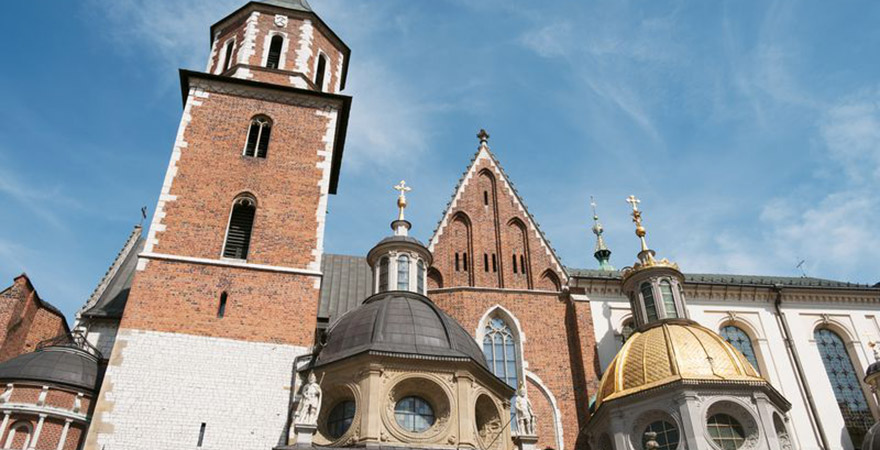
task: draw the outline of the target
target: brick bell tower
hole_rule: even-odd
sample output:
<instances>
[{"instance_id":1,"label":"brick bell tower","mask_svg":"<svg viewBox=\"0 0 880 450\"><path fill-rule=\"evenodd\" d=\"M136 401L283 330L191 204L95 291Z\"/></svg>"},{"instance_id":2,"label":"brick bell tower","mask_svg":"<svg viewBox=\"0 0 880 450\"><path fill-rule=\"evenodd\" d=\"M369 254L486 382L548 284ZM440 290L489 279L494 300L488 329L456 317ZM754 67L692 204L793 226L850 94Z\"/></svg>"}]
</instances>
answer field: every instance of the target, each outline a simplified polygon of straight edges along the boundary
<instances>
[{"instance_id":1,"label":"brick bell tower","mask_svg":"<svg viewBox=\"0 0 880 450\"><path fill-rule=\"evenodd\" d=\"M324 225L328 196L336 191L351 98L337 93L344 88L350 50L303 0L268 0L248 3L211 27L211 52L205 73L180 70L184 108L164 181L97 402L85 448L99 450L175 448L269 449L285 441L294 360L313 346L320 283Z\"/></svg>"}]
</instances>

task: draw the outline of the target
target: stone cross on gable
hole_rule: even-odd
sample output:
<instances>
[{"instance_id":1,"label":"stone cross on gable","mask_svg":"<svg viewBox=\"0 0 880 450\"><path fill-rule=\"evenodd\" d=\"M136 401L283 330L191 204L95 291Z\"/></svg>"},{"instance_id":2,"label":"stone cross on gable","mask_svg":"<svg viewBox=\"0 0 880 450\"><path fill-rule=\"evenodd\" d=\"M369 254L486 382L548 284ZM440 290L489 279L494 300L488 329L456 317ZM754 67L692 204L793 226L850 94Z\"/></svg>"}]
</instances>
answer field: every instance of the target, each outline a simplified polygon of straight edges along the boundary
<instances>
[{"instance_id":1,"label":"stone cross on gable","mask_svg":"<svg viewBox=\"0 0 880 450\"><path fill-rule=\"evenodd\" d=\"M481 145L487 145L490 136L486 130L485 129L481 129L477 135Z\"/></svg>"}]
</instances>

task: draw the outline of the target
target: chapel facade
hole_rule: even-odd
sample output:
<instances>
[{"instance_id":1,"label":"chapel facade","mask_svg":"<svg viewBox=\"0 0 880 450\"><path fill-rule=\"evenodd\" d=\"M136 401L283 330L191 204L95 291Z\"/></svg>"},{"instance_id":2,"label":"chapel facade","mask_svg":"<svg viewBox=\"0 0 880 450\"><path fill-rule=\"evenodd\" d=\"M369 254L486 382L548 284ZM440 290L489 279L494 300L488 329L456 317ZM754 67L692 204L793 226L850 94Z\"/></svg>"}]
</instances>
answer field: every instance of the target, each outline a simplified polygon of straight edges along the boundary
<instances>
[{"instance_id":1,"label":"chapel facade","mask_svg":"<svg viewBox=\"0 0 880 450\"><path fill-rule=\"evenodd\" d=\"M417 240L405 215L410 187L403 181L396 185L398 214L387 237L357 255L327 254L323 247L327 204L337 191L352 99L343 94L351 51L305 0L250 1L211 27L211 53L204 72L181 70L182 116L149 230L135 227L96 288L77 313L72 332L65 325L25 348L0 347L11 359L0 364L1 447L38 450L395 448L399 449L540 450L827 450L880 449L877 399L871 387L880 384L880 363L871 366L871 343L880 339L880 288L804 277L748 277L686 273L648 248L637 199L630 198L641 250L632 266L616 271L594 212L596 270L564 266L492 150L486 130L477 134L476 149L428 241Z\"/></svg>"}]
</instances>

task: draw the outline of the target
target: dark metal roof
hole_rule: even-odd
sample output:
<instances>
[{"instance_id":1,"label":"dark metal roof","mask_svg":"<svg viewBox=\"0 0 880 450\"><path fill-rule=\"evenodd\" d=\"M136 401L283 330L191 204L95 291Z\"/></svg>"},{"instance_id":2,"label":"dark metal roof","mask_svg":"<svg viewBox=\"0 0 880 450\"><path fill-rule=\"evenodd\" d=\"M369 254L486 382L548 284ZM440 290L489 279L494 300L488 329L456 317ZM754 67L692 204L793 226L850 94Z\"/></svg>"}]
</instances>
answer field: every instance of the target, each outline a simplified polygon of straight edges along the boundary
<instances>
[{"instance_id":1,"label":"dark metal roof","mask_svg":"<svg viewBox=\"0 0 880 450\"><path fill-rule=\"evenodd\" d=\"M426 246L422 242L415 238L410 236L401 236L393 235L395 236L390 236L383 239L376 244L376 246L391 242L405 242L415 244L424 247Z\"/></svg>"},{"instance_id":2,"label":"dark metal roof","mask_svg":"<svg viewBox=\"0 0 880 450\"><path fill-rule=\"evenodd\" d=\"M80 314L85 317L114 318L121 318L126 305L131 286L136 270L138 254L143 251L145 241L141 234L141 227L136 227L123 249L117 256L104 278L99 284L88 303Z\"/></svg>"},{"instance_id":3,"label":"dark metal roof","mask_svg":"<svg viewBox=\"0 0 880 450\"><path fill-rule=\"evenodd\" d=\"M323 273L318 312L318 318L325 319L331 322L347 312L357 307L368 297L372 294L372 272L364 257L333 254L323 254L321 268Z\"/></svg>"},{"instance_id":4,"label":"dark metal roof","mask_svg":"<svg viewBox=\"0 0 880 450\"><path fill-rule=\"evenodd\" d=\"M329 330L326 343L317 358L316 365L320 366L366 352L375 352L399 355L405 357L435 357L473 360L484 368L488 367L483 353L472 336L426 297L416 293L403 291L392 291L375 295L366 300L362 306L340 317Z\"/></svg>"},{"instance_id":5,"label":"dark metal roof","mask_svg":"<svg viewBox=\"0 0 880 450\"><path fill-rule=\"evenodd\" d=\"M301 11L312 12L312 9L306 0L259 0L259 3L263 3L276 6L297 10Z\"/></svg>"},{"instance_id":6,"label":"dark metal roof","mask_svg":"<svg viewBox=\"0 0 880 450\"><path fill-rule=\"evenodd\" d=\"M732 285L755 285L771 287L777 285L789 287L849 288L868 289L878 288L870 285L808 277L792 277L748 275L708 274L684 274L686 282L693 283L721 284ZM594 278L621 279L620 271L605 271L593 269L583 269L567 268L568 272L574 277L583 278Z\"/></svg>"},{"instance_id":7,"label":"dark metal roof","mask_svg":"<svg viewBox=\"0 0 880 450\"><path fill-rule=\"evenodd\" d=\"M871 364L868 368L866 372L866 378L876 373L880 372L880 361L875 361L875 362Z\"/></svg>"},{"instance_id":8,"label":"dark metal roof","mask_svg":"<svg viewBox=\"0 0 880 450\"><path fill-rule=\"evenodd\" d=\"M32 381L56 384L93 391L97 390L98 372L98 358L80 349L68 346L57 346L44 348L33 352L24 354L0 364L0 380L9 381Z\"/></svg>"}]
</instances>

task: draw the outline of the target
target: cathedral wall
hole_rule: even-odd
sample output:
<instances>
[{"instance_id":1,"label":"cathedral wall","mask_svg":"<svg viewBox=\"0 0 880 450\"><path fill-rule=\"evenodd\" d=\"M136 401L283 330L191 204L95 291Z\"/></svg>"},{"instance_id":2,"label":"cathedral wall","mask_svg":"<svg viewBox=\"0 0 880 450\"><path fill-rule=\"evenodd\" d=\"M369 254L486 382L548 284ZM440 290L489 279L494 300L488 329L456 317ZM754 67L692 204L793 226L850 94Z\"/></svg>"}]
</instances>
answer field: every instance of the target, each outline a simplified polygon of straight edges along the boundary
<instances>
[{"instance_id":1,"label":"cathedral wall","mask_svg":"<svg viewBox=\"0 0 880 450\"><path fill-rule=\"evenodd\" d=\"M227 338L253 342L269 342L292 345L307 346L313 343L319 290L315 286L316 277L241 268L158 260L153 260L144 272L139 272L133 283L121 329L136 330L149 330ZM228 293L224 317L218 317L219 300L222 292Z\"/></svg>"},{"instance_id":2,"label":"cathedral wall","mask_svg":"<svg viewBox=\"0 0 880 450\"><path fill-rule=\"evenodd\" d=\"M41 306L36 293L25 275L16 278L15 283L0 296L0 361L4 361L25 353L35 350L37 345L42 341L64 334L66 330L66 320L57 314Z\"/></svg>"},{"instance_id":3,"label":"cathedral wall","mask_svg":"<svg viewBox=\"0 0 880 450\"><path fill-rule=\"evenodd\" d=\"M534 383L530 383L528 396L534 403L537 396L543 397L539 420L541 429L546 433L547 422L553 425L553 417L557 417L563 433L562 439L555 443L555 433L541 436L541 448L545 444L559 450L575 447L579 429L579 418L587 417L588 398L583 395L596 382L592 366L584 367L584 359L576 360L584 355L572 349L572 339L567 324L573 321L581 327L583 339L590 339L592 325L588 311L583 311L575 318L571 318L566 303L559 294L517 291L459 289L452 288L429 292L430 298L441 308L477 337L481 334L479 327L481 319L495 307L500 305L514 317L522 328L521 343L525 370L537 376L552 396L561 414L553 414L548 399L540 389L533 389ZM555 426L551 425L549 429L554 430Z\"/></svg>"},{"instance_id":4,"label":"cathedral wall","mask_svg":"<svg viewBox=\"0 0 880 450\"><path fill-rule=\"evenodd\" d=\"M840 335L845 343L860 381L873 358L868 342L880 340L880 305L861 294L838 291L809 291L784 290L782 310L786 317L806 376L807 386L816 403L830 446L835 449L852 450L853 446L845 430L844 422L813 336L816 327L829 327ZM774 309L775 292L767 288L757 289L734 286L711 289L685 285L689 316L695 321L717 333L725 325L735 325L749 336L759 365L758 370L793 406L789 413L796 449L815 450L821 446L810 417L808 403L801 389L795 366L787 351L783 333ZM588 300L592 310L600 367L604 371L622 346L621 326L631 316L629 302L619 293L619 285L606 289L598 286L579 299ZM876 403L867 386L862 383L861 387L874 416L878 417Z\"/></svg>"},{"instance_id":5,"label":"cathedral wall","mask_svg":"<svg viewBox=\"0 0 880 450\"><path fill-rule=\"evenodd\" d=\"M101 390L101 401L95 409L85 448L89 450L111 449L118 450L170 448L196 448L201 425L205 423L204 448L223 450L268 449L278 445L286 422L292 379L292 366L294 359L308 351L306 347L268 343L259 343L192 335L123 329L120 333Z\"/></svg>"},{"instance_id":6,"label":"cathedral wall","mask_svg":"<svg viewBox=\"0 0 880 450\"><path fill-rule=\"evenodd\" d=\"M89 318L80 323L87 324L88 329L86 338L89 343L100 351L105 359L109 358L114 344L119 325L119 319L93 319Z\"/></svg>"},{"instance_id":7,"label":"cathedral wall","mask_svg":"<svg viewBox=\"0 0 880 450\"><path fill-rule=\"evenodd\" d=\"M316 230L319 226L316 211L323 215L318 206L324 193L325 167L317 162L325 158L327 129L334 129L334 118L313 107L298 106L216 93L206 93L200 103L191 109L190 120L183 132L183 141L170 188L160 217L162 228L152 227L150 236L158 242L148 242L148 252L162 253L202 258L220 259L233 200L239 193L250 192L256 199L257 207L248 259L250 263L302 268L315 267L318 256L311 251L318 246ZM266 114L274 121L267 158L242 157L251 118L258 114Z\"/></svg>"}]
</instances>

